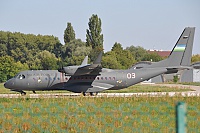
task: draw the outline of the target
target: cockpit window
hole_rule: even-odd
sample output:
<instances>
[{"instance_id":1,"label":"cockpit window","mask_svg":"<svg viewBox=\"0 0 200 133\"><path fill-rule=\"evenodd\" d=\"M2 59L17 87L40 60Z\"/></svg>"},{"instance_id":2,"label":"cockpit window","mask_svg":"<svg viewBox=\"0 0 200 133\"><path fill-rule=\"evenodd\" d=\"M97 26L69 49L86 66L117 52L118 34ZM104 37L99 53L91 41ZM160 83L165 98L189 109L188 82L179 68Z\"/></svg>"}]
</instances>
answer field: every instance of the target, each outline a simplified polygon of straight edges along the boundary
<instances>
[{"instance_id":1,"label":"cockpit window","mask_svg":"<svg viewBox=\"0 0 200 133\"><path fill-rule=\"evenodd\" d=\"M21 74L19 74L18 78L21 79L25 79L25 75Z\"/></svg>"},{"instance_id":2,"label":"cockpit window","mask_svg":"<svg viewBox=\"0 0 200 133\"><path fill-rule=\"evenodd\" d=\"M19 73L15 75L14 78L17 78L19 74Z\"/></svg>"}]
</instances>

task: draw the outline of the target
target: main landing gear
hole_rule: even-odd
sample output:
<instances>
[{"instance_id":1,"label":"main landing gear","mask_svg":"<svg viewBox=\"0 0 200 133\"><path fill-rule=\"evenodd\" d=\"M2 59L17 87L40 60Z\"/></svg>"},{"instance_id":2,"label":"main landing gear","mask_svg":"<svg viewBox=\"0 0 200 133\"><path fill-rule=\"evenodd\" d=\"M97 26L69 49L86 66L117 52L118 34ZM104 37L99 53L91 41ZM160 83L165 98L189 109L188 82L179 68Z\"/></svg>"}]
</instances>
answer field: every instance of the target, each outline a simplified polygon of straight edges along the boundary
<instances>
[{"instance_id":1,"label":"main landing gear","mask_svg":"<svg viewBox=\"0 0 200 133\"><path fill-rule=\"evenodd\" d=\"M25 96L26 94L26 92L22 91L17 91L20 92L22 96ZM36 94L36 93L33 89L33 93Z\"/></svg>"},{"instance_id":2,"label":"main landing gear","mask_svg":"<svg viewBox=\"0 0 200 133\"><path fill-rule=\"evenodd\" d=\"M89 92L89 96L96 96L98 93L99 92ZM85 96L86 96L86 92L82 92L82 95Z\"/></svg>"}]
</instances>

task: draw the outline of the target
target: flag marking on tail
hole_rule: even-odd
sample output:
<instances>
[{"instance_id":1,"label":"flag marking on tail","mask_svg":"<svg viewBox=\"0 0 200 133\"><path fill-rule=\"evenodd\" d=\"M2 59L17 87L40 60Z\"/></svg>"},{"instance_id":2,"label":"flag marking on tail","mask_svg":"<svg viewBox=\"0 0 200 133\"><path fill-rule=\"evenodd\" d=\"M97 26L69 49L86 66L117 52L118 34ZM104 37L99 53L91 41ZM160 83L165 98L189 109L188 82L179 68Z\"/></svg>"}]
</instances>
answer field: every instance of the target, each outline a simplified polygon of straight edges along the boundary
<instances>
[{"instance_id":1,"label":"flag marking on tail","mask_svg":"<svg viewBox=\"0 0 200 133\"><path fill-rule=\"evenodd\" d=\"M174 51L179 52L183 52L185 50L186 46L186 44L177 44L175 48L174 47Z\"/></svg>"}]
</instances>

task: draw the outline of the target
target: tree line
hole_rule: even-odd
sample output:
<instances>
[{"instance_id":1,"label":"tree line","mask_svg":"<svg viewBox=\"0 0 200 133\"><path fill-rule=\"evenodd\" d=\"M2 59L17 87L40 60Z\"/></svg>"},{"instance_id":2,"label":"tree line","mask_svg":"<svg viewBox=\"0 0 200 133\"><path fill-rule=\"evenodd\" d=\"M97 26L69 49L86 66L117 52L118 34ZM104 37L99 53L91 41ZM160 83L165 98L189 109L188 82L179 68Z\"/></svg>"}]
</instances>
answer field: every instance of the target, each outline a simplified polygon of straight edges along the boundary
<instances>
[{"instance_id":1,"label":"tree line","mask_svg":"<svg viewBox=\"0 0 200 133\"><path fill-rule=\"evenodd\" d=\"M86 29L86 40L84 41L76 38L76 35L72 25L69 21L67 24L67 26L64 32L64 44L61 44L58 38L52 35L43 35L25 34L18 32L10 32L0 31L0 82L4 82L15 75L20 71L25 70L48 70L57 69L62 66L73 65L79 65L87 54L88 55L90 64L96 57L100 51L103 51L103 36L101 27L102 23L100 18L96 15L93 14L89 19L88 25L88 29ZM103 67L115 69L126 69L130 67L135 63L139 61L158 61L163 58L156 54L150 54L143 48L139 46L131 46L124 49L120 43L115 42L111 50L103 54L102 63Z\"/></svg>"}]
</instances>

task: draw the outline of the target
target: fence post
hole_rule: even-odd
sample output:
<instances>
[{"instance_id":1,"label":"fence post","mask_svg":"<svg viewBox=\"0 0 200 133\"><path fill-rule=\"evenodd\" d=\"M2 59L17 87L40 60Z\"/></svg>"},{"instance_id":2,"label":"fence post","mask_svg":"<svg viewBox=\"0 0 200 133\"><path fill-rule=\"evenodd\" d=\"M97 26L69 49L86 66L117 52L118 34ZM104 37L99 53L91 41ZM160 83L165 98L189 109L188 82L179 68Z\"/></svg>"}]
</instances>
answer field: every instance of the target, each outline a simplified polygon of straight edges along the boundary
<instances>
[{"instance_id":1,"label":"fence post","mask_svg":"<svg viewBox=\"0 0 200 133\"><path fill-rule=\"evenodd\" d=\"M183 102L178 102L176 106L176 133L186 133L186 104Z\"/></svg>"}]
</instances>

